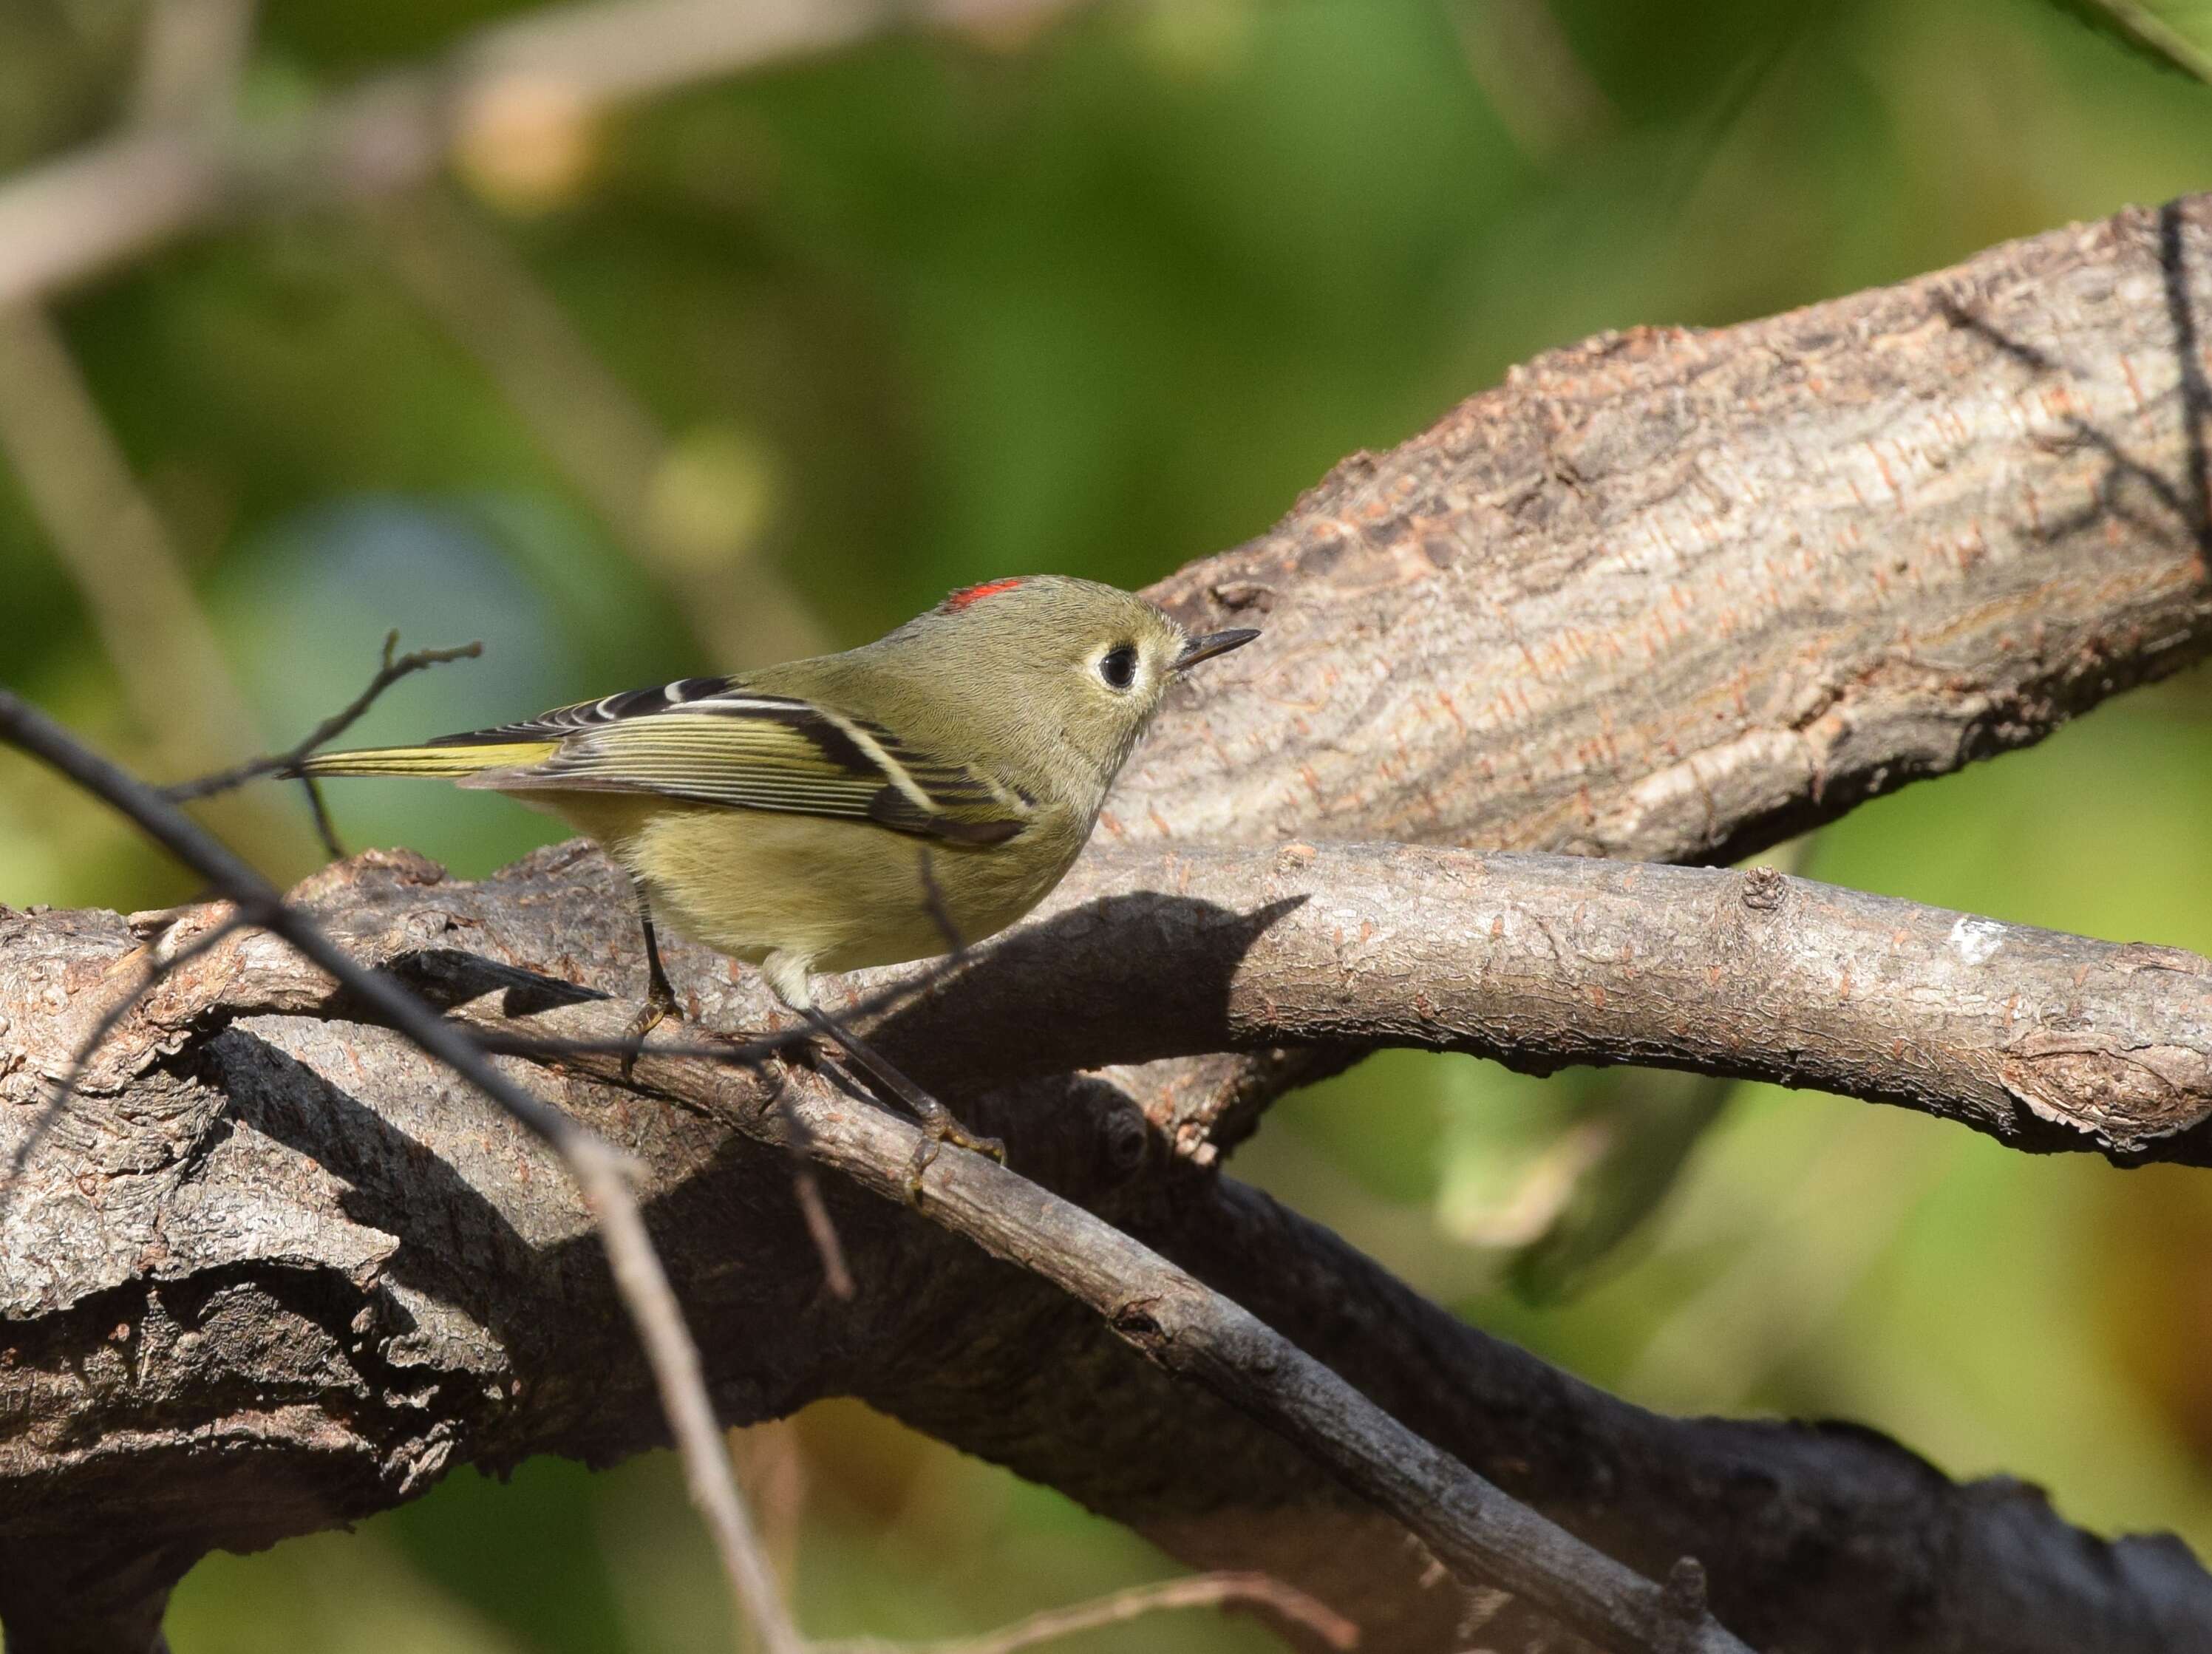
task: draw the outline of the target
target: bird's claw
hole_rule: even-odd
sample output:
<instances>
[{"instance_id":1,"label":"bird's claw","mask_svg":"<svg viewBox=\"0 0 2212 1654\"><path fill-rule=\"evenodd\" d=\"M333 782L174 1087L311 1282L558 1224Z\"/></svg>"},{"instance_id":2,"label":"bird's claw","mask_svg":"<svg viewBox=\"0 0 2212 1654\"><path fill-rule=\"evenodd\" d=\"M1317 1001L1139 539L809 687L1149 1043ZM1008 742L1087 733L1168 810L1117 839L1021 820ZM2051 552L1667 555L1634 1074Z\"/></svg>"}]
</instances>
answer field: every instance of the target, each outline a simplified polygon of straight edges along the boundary
<instances>
[{"instance_id":1,"label":"bird's claw","mask_svg":"<svg viewBox=\"0 0 2212 1654\"><path fill-rule=\"evenodd\" d=\"M984 1156L1003 1166L1006 1162L1006 1151L1002 1140L971 1134L941 1104L938 1112L923 1122L923 1134L908 1163L904 1182L908 1201L918 1209L921 1205L925 1174L945 1144Z\"/></svg>"},{"instance_id":2,"label":"bird's claw","mask_svg":"<svg viewBox=\"0 0 2212 1654\"><path fill-rule=\"evenodd\" d=\"M672 988L662 983L653 984L641 1008L626 1030L624 1037L627 1047L621 1060L621 1076L625 1082L629 1081L646 1037L664 1020L673 1016L681 1021L683 1014Z\"/></svg>"}]
</instances>

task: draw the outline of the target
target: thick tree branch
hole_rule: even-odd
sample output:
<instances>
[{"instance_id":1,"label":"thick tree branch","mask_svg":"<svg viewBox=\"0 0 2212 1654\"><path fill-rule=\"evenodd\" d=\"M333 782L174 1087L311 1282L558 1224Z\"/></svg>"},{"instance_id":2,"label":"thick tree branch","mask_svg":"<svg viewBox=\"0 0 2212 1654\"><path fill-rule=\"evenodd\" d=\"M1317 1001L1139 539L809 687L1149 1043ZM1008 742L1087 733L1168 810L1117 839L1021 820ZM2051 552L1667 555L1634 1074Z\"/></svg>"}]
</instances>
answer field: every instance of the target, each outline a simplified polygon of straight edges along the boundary
<instances>
[{"instance_id":1,"label":"thick tree branch","mask_svg":"<svg viewBox=\"0 0 2212 1654\"><path fill-rule=\"evenodd\" d=\"M1541 356L1396 450L1345 460L1273 532L1163 581L1154 594L1206 626L1265 618L1266 640L1178 694L1203 720L1165 719L1109 804L1109 838L1361 838L1565 850L1652 860L1734 860L1910 781L2034 740L2117 691L2203 658L2212 629L2205 532L2203 322L2212 290L2208 197L1996 247L1957 269L1719 331L1639 328Z\"/></svg>"},{"instance_id":2,"label":"thick tree branch","mask_svg":"<svg viewBox=\"0 0 2212 1654\"><path fill-rule=\"evenodd\" d=\"M1036 917L947 968L848 978L846 1015L890 1007L869 1038L917 1080L966 1093L1109 1065L1290 1045L1458 1050L1539 1073L1574 1064L1631 1063L1813 1087L1936 1114L2031 1150L2100 1150L2124 1161L2207 1162L2212 1130L2212 961L2179 949L2107 942L1983 918L1778 874L1422 847L1288 845L1279 849L1115 848L1093 854ZM212 970L198 978L210 1004L173 988L164 1016L171 1029L215 1026L258 1009L302 1012L336 1004L334 986L302 960L293 973ZM334 918L362 962L404 972L420 969L420 915L402 910ZM750 977L712 979L701 1001L713 1026L760 1028L778 1014L766 988ZM570 1044L546 1019L513 1025L515 1053L569 1057L619 1055L623 1039ZM659 1055L759 1058L765 1047L703 1043L680 1030L650 1042ZM439 906L450 918L485 903L489 887L449 886ZM1210 1123L1228 1141L1257 1120Z\"/></svg>"},{"instance_id":3,"label":"thick tree branch","mask_svg":"<svg viewBox=\"0 0 2212 1654\"><path fill-rule=\"evenodd\" d=\"M87 1072L82 1104L39 1154L0 1249L23 1416L58 1416L82 1349L124 1325L142 1377L118 1389L99 1365L67 1408L103 1428L0 1457L0 1534L45 1532L158 1474L177 1498L137 1515L152 1544L182 1525L232 1543L387 1503L456 1453L494 1464L530 1450L606 1456L653 1438L656 1413L599 1296L567 1258L590 1234L557 1179L532 1175L499 1129L452 1109L435 1073L347 1013L327 976L251 933L194 959L153 994ZM1310 1348L1374 1396L1415 1411L1528 1501L1655 1577L1686 1553L1706 1565L1722 1615L1749 1611L1805 1648L1855 1648L1824 1554L1891 1608L1896 1649L1929 1648L1916 1621L2054 1650L1929 1559L2011 1545L2050 1575L2069 1623L2212 1624L2212 1583L2173 1552L2141 1546L2108 1554L2027 1499L1953 1487L1877 1438L1673 1424L1620 1405L1453 1323L1331 1238L1229 1184L1150 1176L1146 1128L1110 1086L1066 1093L1055 1083L972 1100L978 1123L1015 1138L1018 1169L1081 1198L1244 1303L1306 1322ZM1359 1616L1374 1647L1422 1647L1477 1611L1499 1648L1518 1646L1496 1601L1372 1578L1400 1529L1311 1483L1302 1456L1182 1389L1142 1379L1095 1320L973 1255L934 1244L902 1213L830 1192L862 1290L849 1307L828 1296L777 1158L732 1152L721 1120L775 1121L775 1098L750 1073L652 1049L637 1079L714 1113L696 1118L589 1080L580 1058L540 1085L646 1164L649 1217L707 1347L717 1400L736 1419L780 1412L809 1396L853 1391L1222 1565L1267 1563ZM623 909L604 861L546 851L483 885L453 885L412 857L362 857L300 893L357 952L481 1026L595 1034L620 1028L628 1008L562 979L623 986ZM137 969L118 921L57 913L12 921L0 939L0 1012L41 1039L0 1094L33 1096L112 987ZM312 1515L207 1490L223 1463L168 1457L162 1420L209 1417L240 1360L264 1360L272 1317L298 1356L251 1385L296 1412L258 1425L265 1469L314 1493ZM805 1128L835 1155L877 1134L900 1140L860 1158L895 1183L905 1127L798 1085ZM709 1023L750 1005L750 977L686 947L671 963ZM1442 855L1462 868L1695 879L1737 900L1741 874ZM1085 918L1094 948L1125 952L1131 930L1179 946L1140 899L1121 918ZM963 991L1001 992L988 954L981 984L939 983L924 1002L947 1017ZM179 1274L148 1277L144 1248L157 1236ZM253 1230L191 1215L239 1210L257 1212ZM1336 976L1331 927L1305 932ZM1816 887L1797 885L1778 914L1814 906ZM361 1387L410 1402L363 1409ZM217 1312L226 1293L244 1293L234 1326Z\"/></svg>"},{"instance_id":4,"label":"thick tree branch","mask_svg":"<svg viewBox=\"0 0 2212 1654\"><path fill-rule=\"evenodd\" d=\"M1996 247L1959 268L1727 330L1636 329L1542 356L1394 451L1345 460L1270 533L1166 581L1153 593L1202 628L1262 620L1267 640L1181 693L1200 719L1169 717L1109 800L1103 838L1398 840L1676 860L1733 860L1906 783L2033 740L2115 692L2202 658L2212 626L2206 559L2204 315L2212 291L2206 198ZM1176 1110L1212 1115L1256 1076L1219 1066L1172 1073Z\"/></svg>"},{"instance_id":5,"label":"thick tree branch","mask_svg":"<svg viewBox=\"0 0 2212 1654\"><path fill-rule=\"evenodd\" d=\"M1275 848L1109 849L1094 854L1039 918L978 950L966 967L890 1015L874 1037L924 1083L1006 1084L1078 1068L1279 1045L1407 1046L1473 1052L1535 1073L1578 1063L1630 1063L1814 1087L1952 1118L2027 1149L2100 1150L2121 1159L2207 1162L2212 1135L2212 962L2179 949L2100 941L1944 910L1778 874L1414 847L1291 845ZM1257 1122L1251 1112L1202 1123L1231 1143Z\"/></svg>"}]
</instances>

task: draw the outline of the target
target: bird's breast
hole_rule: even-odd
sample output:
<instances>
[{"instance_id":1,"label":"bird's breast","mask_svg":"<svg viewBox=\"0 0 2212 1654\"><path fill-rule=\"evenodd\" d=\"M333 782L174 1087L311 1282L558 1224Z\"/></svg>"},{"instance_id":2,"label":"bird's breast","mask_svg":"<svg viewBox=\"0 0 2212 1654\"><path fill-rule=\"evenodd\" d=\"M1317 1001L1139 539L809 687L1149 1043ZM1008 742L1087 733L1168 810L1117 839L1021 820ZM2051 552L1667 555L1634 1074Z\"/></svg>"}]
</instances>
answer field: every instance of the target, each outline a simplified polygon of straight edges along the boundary
<instances>
[{"instance_id":1,"label":"bird's breast","mask_svg":"<svg viewBox=\"0 0 2212 1654\"><path fill-rule=\"evenodd\" d=\"M1042 806L1015 837L994 845L950 842L891 830L865 821L679 806L659 810L612 850L652 891L657 908L683 933L726 954L757 963L773 952L804 957L817 970L839 971L935 956L996 933L1025 915L1050 892L1081 849L1090 822L1065 810Z\"/></svg>"}]
</instances>

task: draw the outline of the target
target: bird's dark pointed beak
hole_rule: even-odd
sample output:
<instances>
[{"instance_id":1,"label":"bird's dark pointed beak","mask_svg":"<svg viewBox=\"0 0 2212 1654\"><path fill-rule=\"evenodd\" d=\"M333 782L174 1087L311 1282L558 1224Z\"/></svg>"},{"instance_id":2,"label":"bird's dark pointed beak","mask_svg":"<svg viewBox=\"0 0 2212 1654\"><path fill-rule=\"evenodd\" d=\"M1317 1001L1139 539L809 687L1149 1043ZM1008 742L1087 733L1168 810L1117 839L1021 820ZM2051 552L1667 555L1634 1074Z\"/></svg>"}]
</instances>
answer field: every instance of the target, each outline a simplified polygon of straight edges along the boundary
<instances>
[{"instance_id":1,"label":"bird's dark pointed beak","mask_svg":"<svg viewBox=\"0 0 2212 1654\"><path fill-rule=\"evenodd\" d=\"M1175 662L1175 670L1181 672L1198 663L1237 648L1258 637L1261 634L1258 629L1245 628L1224 630L1190 640Z\"/></svg>"}]
</instances>

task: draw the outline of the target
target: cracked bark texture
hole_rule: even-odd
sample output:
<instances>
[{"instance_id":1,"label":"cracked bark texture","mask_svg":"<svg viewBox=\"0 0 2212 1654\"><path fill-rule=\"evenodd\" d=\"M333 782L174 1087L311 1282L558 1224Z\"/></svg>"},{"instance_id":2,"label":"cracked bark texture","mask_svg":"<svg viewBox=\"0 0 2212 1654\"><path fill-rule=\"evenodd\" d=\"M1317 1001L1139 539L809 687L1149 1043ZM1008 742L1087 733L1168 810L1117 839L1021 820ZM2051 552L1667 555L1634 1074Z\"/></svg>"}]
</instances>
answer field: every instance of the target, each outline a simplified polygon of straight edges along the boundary
<instances>
[{"instance_id":1,"label":"cracked bark texture","mask_svg":"<svg viewBox=\"0 0 2212 1654\"><path fill-rule=\"evenodd\" d=\"M1393 453L1347 461L1270 535L1178 574L1157 593L1194 622L1264 624L1268 638L1180 696L1111 802L1101 841L1387 839L1686 860L1735 856L1905 781L2035 738L2106 695L2198 658L2206 641L2204 365L2194 322L2212 290L2203 202L1999 247L1960 270L1734 330L1619 335L1542 357ZM541 1450L604 1462L658 1439L657 1414L583 1214L550 1158L393 1037L289 991L276 944L252 938L198 960L127 1025L10 1203L0 1239L0 1615L55 1648L52 1559L93 1534L137 1565L146 1600L202 1547L252 1545L388 1506L463 1458L494 1467ZM1441 1447L1654 1578L1685 1552L1706 1564L1721 1620L1762 1648L2212 1648L2212 1583L2172 1541L2101 1542L2065 1527L2032 1488L1951 1484L1895 1445L1859 1431L1654 1419L1452 1322L1317 1227L1201 1167L1308 1059L1209 1058L1011 1085L967 1101L1029 1172L1095 1206L1316 1353ZM823 1295L782 1167L705 1117L588 1079L533 1068L529 1083L647 1161L651 1217L733 1421L849 1392L1140 1527L1192 1560L1267 1566L1345 1608L1382 1650L1529 1646L1541 1628L1439 1579L1404 1532L1359 1507L1293 1450L1151 1367L1060 1294L879 1201L830 1190L862 1286L850 1306ZM642 968L598 859L546 853L480 886L453 885L406 856L347 863L307 893L335 925L443 1002L532 1010L552 980L634 988ZM13 1144L135 943L115 915L77 912L0 919L0 1126ZM708 1023L743 1001L736 968L685 949L677 976ZM228 1011L166 1023L216 965L239 973Z\"/></svg>"}]
</instances>

